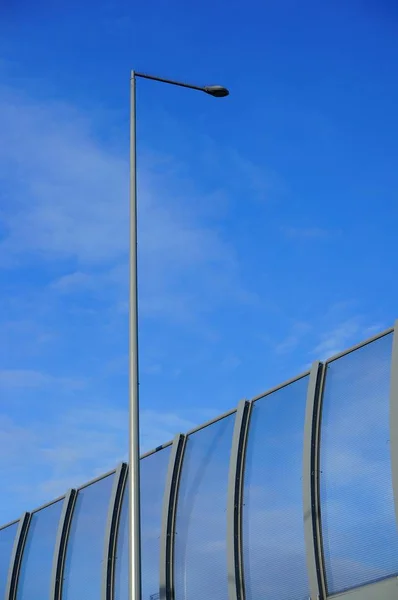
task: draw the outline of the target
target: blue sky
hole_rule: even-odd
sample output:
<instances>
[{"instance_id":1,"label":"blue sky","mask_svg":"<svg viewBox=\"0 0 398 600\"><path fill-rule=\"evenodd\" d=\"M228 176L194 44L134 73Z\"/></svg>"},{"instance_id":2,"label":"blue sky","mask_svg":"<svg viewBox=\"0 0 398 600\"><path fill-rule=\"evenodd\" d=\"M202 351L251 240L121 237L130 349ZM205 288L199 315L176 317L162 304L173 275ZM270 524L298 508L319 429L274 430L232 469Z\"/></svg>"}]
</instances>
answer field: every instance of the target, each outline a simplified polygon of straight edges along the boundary
<instances>
[{"instance_id":1,"label":"blue sky","mask_svg":"<svg viewBox=\"0 0 398 600\"><path fill-rule=\"evenodd\" d=\"M324 358L392 324L397 316L395 273L398 173L396 168L398 84L395 75L398 53L396 30L398 12L393 2L365 0L326 3L286 0L276 3L205 2L190 7L179 1L133 6L126 2L40 2L34 9L27 2L6 0L0 10L0 444L9 454L0 456L0 472L9 501L0 508L1 523L20 515L28 497L33 507L114 466L125 455L127 432L128 85L130 68L200 83L220 83L229 87L232 95L224 100L140 80L138 88L140 307L142 446L146 450L171 437L304 370L315 358Z\"/></svg>"}]
</instances>

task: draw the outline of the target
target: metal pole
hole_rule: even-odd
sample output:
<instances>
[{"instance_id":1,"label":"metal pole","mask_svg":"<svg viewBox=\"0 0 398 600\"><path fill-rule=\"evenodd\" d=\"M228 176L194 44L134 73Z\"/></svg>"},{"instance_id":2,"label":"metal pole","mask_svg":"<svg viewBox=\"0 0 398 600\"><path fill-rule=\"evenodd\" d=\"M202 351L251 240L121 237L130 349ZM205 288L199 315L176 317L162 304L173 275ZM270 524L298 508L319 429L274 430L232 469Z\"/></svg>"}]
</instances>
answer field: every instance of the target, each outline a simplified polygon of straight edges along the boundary
<instances>
[{"instance_id":1,"label":"metal pole","mask_svg":"<svg viewBox=\"0 0 398 600\"><path fill-rule=\"evenodd\" d=\"M130 300L129 305L129 562L129 591L128 600L141 600L141 542L140 519L140 449L139 426L139 380L138 357L138 284L137 243L137 176L136 153L136 78L139 77L205 92L216 97L223 97L228 95L229 91L221 86L213 86L201 87L131 71L130 88L130 217L129 289Z\"/></svg>"},{"instance_id":2,"label":"metal pole","mask_svg":"<svg viewBox=\"0 0 398 600\"><path fill-rule=\"evenodd\" d=\"M130 245L129 268L129 291L130 295L129 312L129 570L129 600L141 600L141 565L140 522L140 479L139 404L138 355L138 298L137 275L137 176L136 153L136 76L132 70L130 82Z\"/></svg>"}]
</instances>

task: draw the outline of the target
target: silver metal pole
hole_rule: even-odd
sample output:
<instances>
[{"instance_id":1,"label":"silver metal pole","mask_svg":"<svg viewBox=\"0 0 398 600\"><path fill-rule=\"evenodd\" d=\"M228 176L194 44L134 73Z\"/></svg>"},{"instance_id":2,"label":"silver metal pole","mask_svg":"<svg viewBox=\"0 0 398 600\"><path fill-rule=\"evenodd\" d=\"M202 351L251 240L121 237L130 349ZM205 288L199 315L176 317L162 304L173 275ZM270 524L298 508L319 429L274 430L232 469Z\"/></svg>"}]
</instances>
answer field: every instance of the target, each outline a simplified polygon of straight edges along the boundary
<instances>
[{"instance_id":1,"label":"silver metal pole","mask_svg":"<svg viewBox=\"0 0 398 600\"><path fill-rule=\"evenodd\" d=\"M137 252L137 176L136 153L136 78L139 77L205 92L216 97L223 97L228 95L229 91L221 86L211 86L201 87L131 71L130 89L130 232L129 277L129 293L130 297L129 306L129 569L128 600L141 600L141 542L140 519L140 452L139 421L139 380L138 357L138 275Z\"/></svg>"},{"instance_id":2,"label":"silver metal pole","mask_svg":"<svg viewBox=\"0 0 398 600\"><path fill-rule=\"evenodd\" d=\"M129 570L129 600L141 600L141 552L140 517L140 452L139 429L139 390L138 367L138 298L137 275L137 180L136 147L136 76L132 70L130 84L130 233L129 286L130 299L129 308Z\"/></svg>"}]
</instances>

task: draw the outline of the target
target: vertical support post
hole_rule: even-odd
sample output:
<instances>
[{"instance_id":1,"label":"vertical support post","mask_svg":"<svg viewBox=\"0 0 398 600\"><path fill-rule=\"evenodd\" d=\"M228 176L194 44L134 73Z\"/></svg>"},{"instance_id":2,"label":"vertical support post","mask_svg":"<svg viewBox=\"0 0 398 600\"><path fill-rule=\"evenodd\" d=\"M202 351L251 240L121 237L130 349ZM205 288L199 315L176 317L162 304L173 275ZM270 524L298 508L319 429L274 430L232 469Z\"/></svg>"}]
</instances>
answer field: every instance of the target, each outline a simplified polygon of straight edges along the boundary
<instances>
[{"instance_id":1,"label":"vertical support post","mask_svg":"<svg viewBox=\"0 0 398 600\"><path fill-rule=\"evenodd\" d=\"M120 515L123 497L123 492L126 480L128 467L126 463L121 463L116 470L110 499L105 533L103 566L101 600L113 600L113 586L115 561L116 539L117 528Z\"/></svg>"},{"instance_id":2,"label":"vertical support post","mask_svg":"<svg viewBox=\"0 0 398 600\"><path fill-rule=\"evenodd\" d=\"M391 362L390 395L390 424L390 447L391 459L392 481L396 522L398 526L398 319L395 323L393 335L393 342Z\"/></svg>"},{"instance_id":3,"label":"vertical support post","mask_svg":"<svg viewBox=\"0 0 398 600\"><path fill-rule=\"evenodd\" d=\"M163 501L160 545L159 586L159 596L160 600L174 600L174 548L175 522L177 503L177 495L182 462L186 439L185 435L179 434L174 437L170 455L165 487Z\"/></svg>"},{"instance_id":4,"label":"vertical support post","mask_svg":"<svg viewBox=\"0 0 398 600\"><path fill-rule=\"evenodd\" d=\"M136 153L136 75L132 70L130 81L130 194L129 198L130 214L130 245L129 268L129 403L129 517L129 577L128 596L129 600L141 600L141 546L140 523L140 451L139 428L139 376L138 353L138 323L137 230L137 176Z\"/></svg>"},{"instance_id":5,"label":"vertical support post","mask_svg":"<svg viewBox=\"0 0 398 600\"><path fill-rule=\"evenodd\" d=\"M9 568L6 586L5 597L6 600L15 600L19 572L24 545L31 517L30 513L24 513L20 518L16 534L10 559Z\"/></svg>"},{"instance_id":6,"label":"vertical support post","mask_svg":"<svg viewBox=\"0 0 398 600\"><path fill-rule=\"evenodd\" d=\"M70 489L65 496L58 526L54 551L50 588L50 600L61 600L64 565L65 559L67 542L77 493L75 489Z\"/></svg>"},{"instance_id":7,"label":"vertical support post","mask_svg":"<svg viewBox=\"0 0 398 600\"><path fill-rule=\"evenodd\" d=\"M315 361L312 366L308 385L304 432L303 457L303 498L304 528L307 564L310 589L310 600L326 599L326 590L324 574L321 534L319 488L319 450L320 434L321 402L324 374L324 365L319 361Z\"/></svg>"},{"instance_id":8,"label":"vertical support post","mask_svg":"<svg viewBox=\"0 0 398 600\"><path fill-rule=\"evenodd\" d=\"M227 552L228 586L229 600L244 600L245 596L242 550L242 518L243 484L244 462L248 428L251 405L248 401L242 400L238 406L235 419L230 458L228 486L227 509Z\"/></svg>"}]
</instances>

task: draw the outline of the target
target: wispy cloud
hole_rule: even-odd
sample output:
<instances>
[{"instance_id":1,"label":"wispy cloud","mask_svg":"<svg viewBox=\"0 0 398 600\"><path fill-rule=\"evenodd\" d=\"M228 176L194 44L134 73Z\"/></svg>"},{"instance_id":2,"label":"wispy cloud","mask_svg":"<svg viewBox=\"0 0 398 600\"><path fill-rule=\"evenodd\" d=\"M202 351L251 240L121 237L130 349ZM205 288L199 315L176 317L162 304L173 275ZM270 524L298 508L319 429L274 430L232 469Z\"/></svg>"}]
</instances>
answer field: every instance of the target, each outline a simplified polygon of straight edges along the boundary
<instances>
[{"instance_id":1,"label":"wispy cloud","mask_svg":"<svg viewBox=\"0 0 398 600\"><path fill-rule=\"evenodd\" d=\"M285 319L288 324L285 329L285 335L278 339L264 338L265 342L271 346L277 355L292 355L299 352L310 359L301 366L303 370L310 368L312 360L319 360L324 361L358 343L382 331L386 326L380 322L372 322L370 316L359 313L358 303L351 300L346 300L333 303L324 310L322 314L314 314L311 321L290 321L286 315Z\"/></svg>"},{"instance_id":2,"label":"wispy cloud","mask_svg":"<svg viewBox=\"0 0 398 600\"><path fill-rule=\"evenodd\" d=\"M319 335L320 340L312 350L312 354L320 360L325 360L359 342L383 330L382 324L368 324L363 316L359 315L340 320L338 323L330 328L325 328L323 332Z\"/></svg>"},{"instance_id":3,"label":"wispy cloud","mask_svg":"<svg viewBox=\"0 0 398 600\"><path fill-rule=\"evenodd\" d=\"M275 346L275 350L277 354L285 354L289 353L293 351L298 347L305 337L311 330L311 326L309 323L301 322L297 322L292 324L289 334L278 343Z\"/></svg>"},{"instance_id":4,"label":"wispy cloud","mask_svg":"<svg viewBox=\"0 0 398 600\"><path fill-rule=\"evenodd\" d=\"M6 369L0 370L0 389L21 388L35 388L37 389L50 387L54 387L72 390L80 389L84 388L87 382L83 379L72 377L55 376L43 372L30 369Z\"/></svg>"},{"instance_id":5,"label":"wispy cloud","mask_svg":"<svg viewBox=\"0 0 398 600\"><path fill-rule=\"evenodd\" d=\"M2 132L0 179L8 192L8 200L2 205L1 218L5 232L0 244L2 266L11 268L22 264L55 263L65 271L53 281L51 288L55 291L66 293L83 289L92 291L118 285L123 296L127 291L128 211L128 163L124 154L101 143L96 134L95 123L72 107L50 102L36 102L4 88L0 93L0 128ZM186 202L180 183L174 182L144 160L141 164L139 198L140 227L139 236L140 270L140 288L142 296L142 315L163 316L188 320L196 313L209 312L226 302L249 303L255 298L241 283L239 262L233 248L214 225L209 225L196 210L198 191L189 183L190 202Z\"/></svg>"},{"instance_id":6,"label":"wispy cloud","mask_svg":"<svg viewBox=\"0 0 398 600\"><path fill-rule=\"evenodd\" d=\"M242 359L235 355L228 355L223 359L222 364L222 368L228 371L234 370L240 367L242 363Z\"/></svg>"},{"instance_id":7,"label":"wispy cloud","mask_svg":"<svg viewBox=\"0 0 398 600\"><path fill-rule=\"evenodd\" d=\"M93 276L87 273L79 271L74 272L69 274L63 275L54 281L52 283L50 287L58 291L63 293L67 293L75 290L90 289L95 281Z\"/></svg>"},{"instance_id":8,"label":"wispy cloud","mask_svg":"<svg viewBox=\"0 0 398 600\"><path fill-rule=\"evenodd\" d=\"M332 328L321 333L319 343L313 348L313 354L319 357L320 360L324 360L343 350L344 348L349 346L351 341L360 330L360 319L357 317L353 317L339 323L339 324Z\"/></svg>"}]
</instances>

